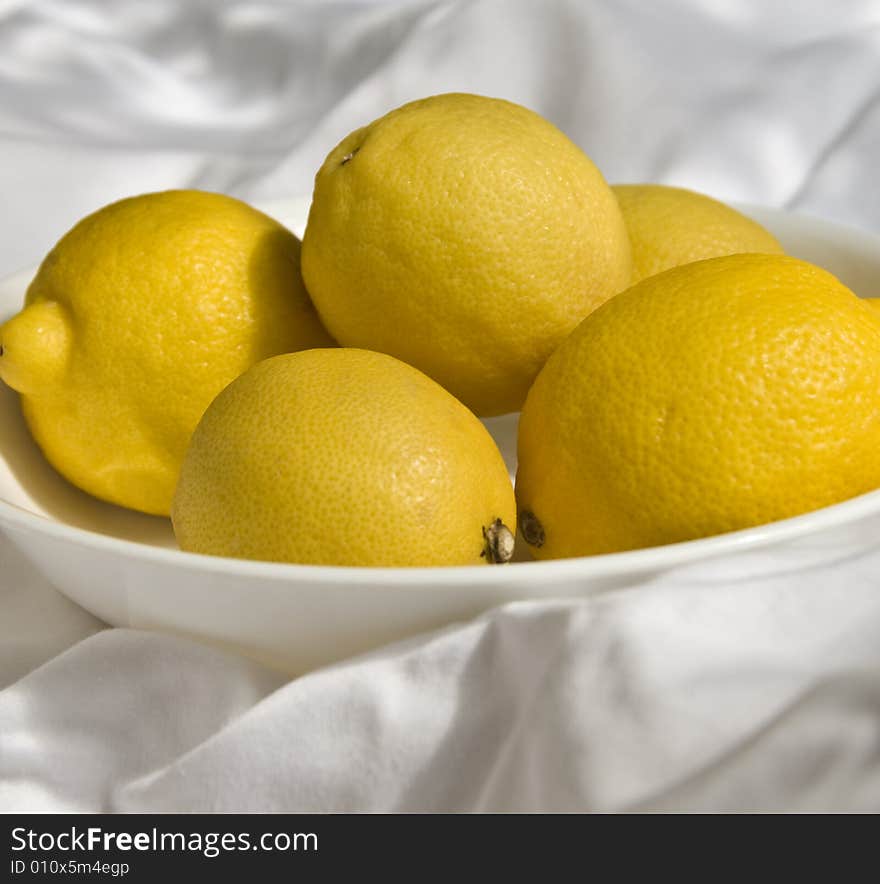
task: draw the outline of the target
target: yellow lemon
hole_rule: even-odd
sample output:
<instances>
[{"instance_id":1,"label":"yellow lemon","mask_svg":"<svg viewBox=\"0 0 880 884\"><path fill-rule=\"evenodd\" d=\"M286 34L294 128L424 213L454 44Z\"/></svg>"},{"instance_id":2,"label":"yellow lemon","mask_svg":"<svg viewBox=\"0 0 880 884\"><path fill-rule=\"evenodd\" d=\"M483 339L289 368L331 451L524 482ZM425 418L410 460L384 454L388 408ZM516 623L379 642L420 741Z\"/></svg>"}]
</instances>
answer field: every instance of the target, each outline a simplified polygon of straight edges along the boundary
<instances>
[{"instance_id":1,"label":"yellow lemon","mask_svg":"<svg viewBox=\"0 0 880 884\"><path fill-rule=\"evenodd\" d=\"M427 376L392 357L375 352L342 348L314 350L275 357L252 367L218 396L199 423L184 461L171 515L176 536L183 550L233 557L325 565L377 566L461 565L505 561L512 555L515 507L512 485L502 458L487 430L471 412Z\"/></svg>"},{"instance_id":2,"label":"yellow lemon","mask_svg":"<svg viewBox=\"0 0 880 884\"><path fill-rule=\"evenodd\" d=\"M702 194L682 188L652 184L613 185L632 243L633 283L673 267L703 259L739 253L783 254L783 249L773 235L756 222L723 203Z\"/></svg>"},{"instance_id":3,"label":"yellow lemon","mask_svg":"<svg viewBox=\"0 0 880 884\"><path fill-rule=\"evenodd\" d=\"M694 539L797 515L880 487L880 326L873 311L825 270L786 256L736 255L692 263L643 280L589 316L548 361L529 394L519 426L517 493L521 529L538 557L549 558L612 552Z\"/></svg>"},{"instance_id":4,"label":"yellow lemon","mask_svg":"<svg viewBox=\"0 0 880 884\"><path fill-rule=\"evenodd\" d=\"M306 285L328 330L341 344L389 353L423 370L480 415L494 415L519 409L537 372L554 348L590 311L630 283L631 266L628 239L616 199L592 161L560 131L532 111L506 101L465 94L445 94L404 105L345 138L328 156L318 173L303 246L303 272Z\"/></svg>"},{"instance_id":5,"label":"yellow lemon","mask_svg":"<svg viewBox=\"0 0 880 884\"><path fill-rule=\"evenodd\" d=\"M198 191L173 191L137 196L109 205L76 224L46 257L27 292L24 309L0 328L0 378L22 394L23 412L34 437L51 463L74 484L99 498L148 513L167 515L185 448L199 418L215 395L255 361L284 351L331 344L304 290L299 269L299 240L271 218L228 196Z\"/></svg>"}]
</instances>

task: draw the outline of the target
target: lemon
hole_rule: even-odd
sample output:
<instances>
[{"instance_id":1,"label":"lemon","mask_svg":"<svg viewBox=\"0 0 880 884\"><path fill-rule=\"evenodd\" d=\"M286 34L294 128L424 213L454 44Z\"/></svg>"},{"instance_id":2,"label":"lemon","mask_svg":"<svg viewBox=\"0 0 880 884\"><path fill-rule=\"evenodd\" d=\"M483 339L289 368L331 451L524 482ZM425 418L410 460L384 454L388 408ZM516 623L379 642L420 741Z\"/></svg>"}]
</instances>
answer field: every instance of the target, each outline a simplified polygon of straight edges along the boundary
<instances>
[{"instance_id":1,"label":"lemon","mask_svg":"<svg viewBox=\"0 0 880 884\"><path fill-rule=\"evenodd\" d=\"M328 330L342 345L386 352L423 370L478 414L493 415L520 409L530 384L552 350L590 311L630 283L629 245L623 220L612 192L591 160L558 129L531 111L506 101L467 94L443 94L407 104L349 135L331 151L316 176L314 195L303 243L303 272L306 285Z\"/></svg>"},{"instance_id":2,"label":"lemon","mask_svg":"<svg viewBox=\"0 0 880 884\"><path fill-rule=\"evenodd\" d=\"M215 399L196 428L182 468L171 516L176 536L183 550L233 557L325 565L380 566L461 565L505 561L512 555L515 506L512 485L500 452L482 423L450 394L418 370L384 354L354 349L319 349L271 358L249 369Z\"/></svg>"},{"instance_id":3,"label":"lemon","mask_svg":"<svg viewBox=\"0 0 880 884\"><path fill-rule=\"evenodd\" d=\"M548 361L529 394L519 426L517 492L521 529L538 557L552 558L611 552L688 540L783 519L880 487L880 327L874 312L825 270L786 256L736 255L692 263L643 280L589 316Z\"/></svg>"},{"instance_id":4,"label":"lemon","mask_svg":"<svg viewBox=\"0 0 880 884\"><path fill-rule=\"evenodd\" d=\"M299 272L299 240L274 220L229 196L197 191L173 191L136 196L105 207L76 224L45 258L27 292L24 309L0 328L0 378L22 394L23 411L33 436L51 463L74 484L99 498L148 513L167 515L185 448L196 424L215 394L254 362L281 352L331 343L305 292Z\"/></svg>"},{"instance_id":5,"label":"lemon","mask_svg":"<svg viewBox=\"0 0 880 884\"><path fill-rule=\"evenodd\" d=\"M773 235L756 222L718 200L688 189L654 184L613 185L632 243L633 283L670 268L698 260L738 253L759 253L782 254L784 250Z\"/></svg>"}]
</instances>

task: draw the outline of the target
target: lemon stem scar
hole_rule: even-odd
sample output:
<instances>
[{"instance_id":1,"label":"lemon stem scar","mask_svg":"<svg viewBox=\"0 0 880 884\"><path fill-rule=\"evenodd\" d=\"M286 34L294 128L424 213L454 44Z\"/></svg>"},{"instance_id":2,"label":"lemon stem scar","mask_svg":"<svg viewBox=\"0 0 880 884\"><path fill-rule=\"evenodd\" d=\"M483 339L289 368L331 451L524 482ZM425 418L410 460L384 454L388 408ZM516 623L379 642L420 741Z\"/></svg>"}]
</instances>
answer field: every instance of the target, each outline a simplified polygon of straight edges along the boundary
<instances>
[{"instance_id":1,"label":"lemon stem scar","mask_svg":"<svg viewBox=\"0 0 880 884\"><path fill-rule=\"evenodd\" d=\"M546 538L544 529L541 523L532 511L524 510L519 513L519 522L521 531L524 539L528 544L539 548L543 546Z\"/></svg>"},{"instance_id":2,"label":"lemon stem scar","mask_svg":"<svg viewBox=\"0 0 880 884\"><path fill-rule=\"evenodd\" d=\"M509 562L513 555L515 542L515 538L513 534L500 518L496 518L488 528L483 526L482 531L484 542L484 547L480 557L485 557L490 564L503 564Z\"/></svg>"},{"instance_id":3,"label":"lemon stem scar","mask_svg":"<svg viewBox=\"0 0 880 884\"><path fill-rule=\"evenodd\" d=\"M71 342L70 320L65 308L57 302L48 300L31 303L0 327L0 379L17 392L28 395L41 395L55 388L63 375L69 354Z\"/></svg>"}]
</instances>

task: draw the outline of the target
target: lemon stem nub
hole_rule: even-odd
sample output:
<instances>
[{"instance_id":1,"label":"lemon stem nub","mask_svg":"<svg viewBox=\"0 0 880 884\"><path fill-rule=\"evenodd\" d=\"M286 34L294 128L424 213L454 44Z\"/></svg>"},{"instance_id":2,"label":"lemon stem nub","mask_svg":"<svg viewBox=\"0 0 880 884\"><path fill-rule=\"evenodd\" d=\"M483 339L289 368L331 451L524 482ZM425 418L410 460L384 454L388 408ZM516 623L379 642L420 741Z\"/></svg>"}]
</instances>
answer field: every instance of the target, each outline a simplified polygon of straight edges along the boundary
<instances>
[{"instance_id":1,"label":"lemon stem nub","mask_svg":"<svg viewBox=\"0 0 880 884\"><path fill-rule=\"evenodd\" d=\"M530 511L524 510L519 513L519 524L524 540L530 545L540 548L544 543L546 538L544 529L541 523L535 515Z\"/></svg>"},{"instance_id":2,"label":"lemon stem nub","mask_svg":"<svg viewBox=\"0 0 880 884\"><path fill-rule=\"evenodd\" d=\"M71 345L70 319L65 308L56 301L34 301L0 327L0 378L12 388L22 394L38 396L50 393L56 386L65 369Z\"/></svg>"},{"instance_id":3,"label":"lemon stem nub","mask_svg":"<svg viewBox=\"0 0 880 884\"><path fill-rule=\"evenodd\" d=\"M509 562L513 555L515 543L514 535L501 520L496 518L488 528L484 526L482 530L484 541L484 547L480 557L485 557L490 564L503 564Z\"/></svg>"}]
</instances>

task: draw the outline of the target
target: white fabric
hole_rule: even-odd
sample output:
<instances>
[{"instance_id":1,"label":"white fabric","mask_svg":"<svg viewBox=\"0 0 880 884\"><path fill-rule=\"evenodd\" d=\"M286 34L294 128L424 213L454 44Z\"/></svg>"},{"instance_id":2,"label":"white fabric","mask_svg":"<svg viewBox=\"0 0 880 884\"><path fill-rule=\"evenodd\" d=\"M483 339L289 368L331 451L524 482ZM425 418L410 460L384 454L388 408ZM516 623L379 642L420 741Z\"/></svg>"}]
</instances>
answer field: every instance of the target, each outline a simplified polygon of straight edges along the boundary
<instances>
[{"instance_id":1,"label":"white fabric","mask_svg":"<svg viewBox=\"0 0 880 884\"><path fill-rule=\"evenodd\" d=\"M683 569L651 584L578 603L519 604L292 681L233 656L178 639L128 630L109 630L60 596L0 536L0 774L2 810L880 810L880 549L818 568L796 554L754 554ZM583 2L307 2L212 0L101 3L82 0L0 2L0 274L34 263L77 218L118 196L171 186L201 186L255 199L306 193L322 157L346 132L406 100L440 91L465 90L511 98L544 113L582 145L612 181L656 180L684 184L729 199L794 207L880 231L880 186L874 170L880 139L880 3L771 0L595 0Z\"/></svg>"}]
</instances>

